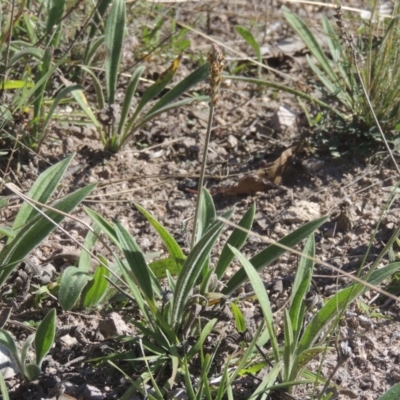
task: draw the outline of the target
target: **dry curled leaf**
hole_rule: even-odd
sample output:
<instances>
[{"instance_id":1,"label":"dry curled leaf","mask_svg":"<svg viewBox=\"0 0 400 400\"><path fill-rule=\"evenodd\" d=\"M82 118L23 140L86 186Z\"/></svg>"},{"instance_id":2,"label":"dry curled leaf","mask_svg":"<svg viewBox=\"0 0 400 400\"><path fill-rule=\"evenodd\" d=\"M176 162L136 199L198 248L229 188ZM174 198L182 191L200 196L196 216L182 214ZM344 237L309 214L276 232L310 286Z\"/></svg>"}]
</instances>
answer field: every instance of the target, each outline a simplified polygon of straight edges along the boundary
<instances>
[{"instance_id":1,"label":"dry curled leaf","mask_svg":"<svg viewBox=\"0 0 400 400\"><path fill-rule=\"evenodd\" d=\"M270 163L266 168L248 174L244 176L235 184L227 188L217 192L218 193L233 195L250 194L267 190L273 187L273 184L278 184L281 182L284 169L289 160L291 160L294 156L300 150L300 146L293 146L283 151L279 158Z\"/></svg>"}]
</instances>

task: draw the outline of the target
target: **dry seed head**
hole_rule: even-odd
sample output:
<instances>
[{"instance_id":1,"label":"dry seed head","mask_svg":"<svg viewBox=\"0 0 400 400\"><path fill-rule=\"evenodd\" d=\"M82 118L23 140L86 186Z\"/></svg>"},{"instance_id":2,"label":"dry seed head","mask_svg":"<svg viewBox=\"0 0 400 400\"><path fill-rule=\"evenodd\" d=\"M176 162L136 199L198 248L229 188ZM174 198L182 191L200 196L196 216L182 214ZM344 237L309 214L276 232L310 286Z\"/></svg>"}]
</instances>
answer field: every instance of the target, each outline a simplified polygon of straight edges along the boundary
<instances>
[{"instance_id":1,"label":"dry seed head","mask_svg":"<svg viewBox=\"0 0 400 400\"><path fill-rule=\"evenodd\" d=\"M207 59L208 59L210 66L210 73L209 82L210 86L209 91L210 99L210 103L214 105L218 102L218 94L219 90L222 80L222 72L224 68L224 57L222 52L218 46L213 42L211 49L208 53Z\"/></svg>"},{"instance_id":2,"label":"dry seed head","mask_svg":"<svg viewBox=\"0 0 400 400\"><path fill-rule=\"evenodd\" d=\"M353 50L354 52L353 37L347 30L346 32L346 26L343 20L343 18L342 9L340 4L338 4L335 9L335 12L334 17L340 33L340 39L347 44L347 46Z\"/></svg>"}]
</instances>

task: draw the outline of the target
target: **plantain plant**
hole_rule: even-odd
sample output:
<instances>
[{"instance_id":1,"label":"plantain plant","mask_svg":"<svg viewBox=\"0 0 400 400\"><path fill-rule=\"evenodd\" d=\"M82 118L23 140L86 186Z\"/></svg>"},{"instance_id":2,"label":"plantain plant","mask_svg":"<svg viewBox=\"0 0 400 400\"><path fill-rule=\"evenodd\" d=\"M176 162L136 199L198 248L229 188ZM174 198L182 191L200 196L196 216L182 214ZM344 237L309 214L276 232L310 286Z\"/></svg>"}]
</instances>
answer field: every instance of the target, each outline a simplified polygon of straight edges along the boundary
<instances>
[{"instance_id":1,"label":"plantain plant","mask_svg":"<svg viewBox=\"0 0 400 400\"><path fill-rule=\"evenodd\" d=\"M176 58L168 69L162 73L155 83L145 90L140 101L131 115L130 110L136 91L138 83L145 69L144 65L137 67L132 74L124 91L124 97L120 107L116 105L116 95L121 56L125 32L126 14L125 0L113 0L111 9L107 20L104 38L104 42L107 50L107 57L104 63L106 84L106 88L104 92L100 82L95 73L87 66L82 67L83 71L88 74L92 79L96 94L98 111L95 115L89 106L81 104L90 119L97 128L102 142L106 149L116 152L120 150L135 133L147 123L162 113L194 101L208 100L206 96L192 97L176 101L180 97L193 86L207 78L208 74L208 64L204 65L197 69L171 89L154 104L150 104L169 84L177 71L181 57Z\"/></svg>"},{"instance_id":2,"label":"plantain plant","mask_svg":"<svg viewBox=\"0 0 400 400\"><path fill-rule=\"evenodd\" d=\"M8 349L20 372L26 382L30 382L33 380L37 379L41 372L41 366L45 357L53 345L56 329L56 309L51 309L39 325L36 332L28 337L22 347L21 351L19 351L13 338L7 330L0 329L0 344ZM27 360L28 351L32 344L34 345L36 356L35 362L28 363ZM4 387L3 386L2 391L3 393Z\"/></svg>"},{"instance_id":3,"label":"plantain plant","mask_svg":"<svg viewBox=\"0 0 400 400\"><path fill-rule=\"evenodd\" d=\"M170 233L148 212L138 205L135 206L154 228L162 240L168 252L167 257L148 263L143 253L132 236L118 221L108 222L92 210L86 208L87 213L101 230L108 236L125 258L116 255L115 260L129 290L119 284L120 290L135 303L140 311L140 318L132 321L143 335L141 341L144 351L143 357L150 357L152 362L149 366L149 372L154 376L168 365L171 371L167 386L171 387L179 374L189 386L190 365L193 358L197 357L205 340L218 322L218 318L213 318L203 325L193 322L202 318L194 312L195 304L207 308L207 304L223 307L223 303L234 293L235 289L247 280L246 270L242 268L228 280L220 292L218 282L224 275L236 254L244 244L253 221L255 209L254 205L246 212L238 224L240 228L234 229L224 246L215 264L210 264L210 255L224 227L225 223L217 217L212 198L207 191L203 189L196 244L186 256ZM301 227L280 241L284 245L292 247L300 242L326 221L326 216ZM255 269L259 270L270 264L286 251L277 245L271 245L252 258L251 262ZM189 335L196 338L194 346L188 352L182 353ZM229 210L222 214L221 218L228 219L233 215L234 210ZM160 278L166 278L166 287L161 287ZM240 314L235 309L235 314L240 322ZM238 327L243 325L237 322Z\"/></svg>"}]
</instances>

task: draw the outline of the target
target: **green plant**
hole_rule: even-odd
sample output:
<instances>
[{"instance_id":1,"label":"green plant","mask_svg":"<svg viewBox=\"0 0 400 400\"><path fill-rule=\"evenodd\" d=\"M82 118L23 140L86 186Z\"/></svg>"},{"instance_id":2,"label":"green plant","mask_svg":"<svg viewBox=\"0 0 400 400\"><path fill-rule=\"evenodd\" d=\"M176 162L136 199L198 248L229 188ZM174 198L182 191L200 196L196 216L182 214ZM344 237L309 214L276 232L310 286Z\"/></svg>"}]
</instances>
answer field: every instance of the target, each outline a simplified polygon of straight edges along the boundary
<instances>
[{"instance_id":1,"label":"green plant","mask_svg":"<svg viewBox=\"0 0 400 400\"><path fill-rule=\"evenodd\" d=\"M56 326L56 309L51 309L40 324L35 334L30 335L25 342L20 352L13 338L7 330L0 329L0 343L8 349L18 368L25 381L29 382L35 379L40 375L42 362L53 344L55 336ZM33 342L34 345L36 356L35 362L27 363L27 357L29 349Z\"/></svg>"},{"instance_id":2,"label":"green plant","mask_svg":"<svg viewBox=\"0 0 400 400\"><path fill-rule=\"evenodd\" d=\"M400 383L398 383L396 384L384 394L381 396L380 396L378 400L395 400L399 398L400 394Z\"/></svg>"},{"instance_id":3,"label":"green plant","mask_svg":"<svg viewBox=\"0 0 400 400\"><path fill-rule=\"evenodd\" d=\"M356 282L332 296L325 304L313 317L309 323L305 324L305 315L307 308L306 295L309 291L314 263L315 252L313 235L308 240L298 268L293 286L288 309L284 311L284 333L283 350L279 345L273 320L268 296L263 283L255 268L237 249L230 248L243 266L253 287L263 312L267 328L264 336L260 342L261 346L269 340L272 348L271 352L276 366L283 360L282 367L278 374L279 387L292 391L295 386L301 383L320 383L320 377L316 376L313 380L304 370L309 362L318 355L327 351L328 347L326 341L335 329L340 319L350 303L369 289L364 284ZM400 263L393 263L375 271L371 271L363 277L364 281L374 285L378 285L400 269ZM252 398L256 399L259 394L263 393L265 386L261 389L257 389Z\"/></svg>"},{"instance_id":4,"label":"green plant","mask_svg":"<svg viewBox=\"0 0 400 400\"><path fill-rule=\"evenodd\" d=\"M59 199L53 203L48 211L44 212L36 204L45 204L50 198L58 186L65 172L72 160L74 155L72 155L49 168L40 175L26 197L9 184L5 184L10 190L22 198L25 202L21 207L17 215L11 228L6 230L8 237L7 243L0 252L0 288L12 272L36 246L42 242L55 228L64 218L66 213L70 212L81 203L84 198L94 189L96 185L92 184L77 190Z\"/></svg>"},{"instance_id":5,"label":"green plant","mask_svg":"<svg viewBox=\"0 0 400 400\"><path fill-rule=\"evenodd\" d=\"M216 291L217 283L222 277L236 254L231 249L240 249L245 242L248 234L239 228L234 229L223 249L216 264L210 266L210 254L225 224L218 220L212 198L204 188L201 193L201 212L199 216L198 240L186 257L175 240L158 221L139 205L135 206L155 229L162 240L169 254L162 259L147 263L144 255L134 239L122 225L115 220L112 225L92 210L85 208L86 212L124 255L125 261L116 255L116 262L129 289L129 294L124 287L119 287L137 306L140 311L141 318L132 322L143 335L141 341L144 351L142 357L136 358L136 362L144 361L146 357L152 360L145 375L147 381L152 376L156 376L167 368L171 371L168 379L161 384L164 391L170 388L179 375L189 386L191 365L198 356L205 339L215 327L217 319L212 317L208 322L200 323L202 319L196 312L197 304L206 308L208 303L214 307L222 307L223 299L229 298L237 287L246 281L247 275L242 267L226 284L221 293ZM279 242L292 247L308 236L327 219L325 217L304 225ZM277 245L271 245L252 258L252 264L258 270L270 264L286 251ZM246 230L252 225L255 209L251 207L241 219L238 225ZM188 336L196 338L195 343L189 350L185 350ZM165 276L168 283L168 289L162 289L159 279ZM203 364L208 365L213 360L204 354ZM233 213L233 209L224 213L222 217L229 219ZM204 374L203 379L205 385L207 380ZM129 339L137 344L137 339ZM233 363L239 362L235 359Z\"/></svg>"},{"instance_id":6,"label":"green plant","mask_svg":"<svg viewBox=\"0 0 400 400\"><path fill-rule=\"evenodd\" d=\"M398 130L398 111L400 107L400 87L397 83L399 79L400 52L397 45L400 35L400 28L397 14L398 4L393 11L394 17L388 24L372 17L368 23L364 23L361 30L366 33L367 40L348 43L350 39L343 35L343 19L340 9L338 9L335 18L341 30L338 35L328 19L324 17L322 23L329 49L330 57L325 54L315 37L305 22L287 8L283 8L284 16L290 25L303 41L314 58L306 57L312 70L322 85L321 89L325 94L335 97L340 103L347 118L355 118L363 130L369 131L376 126L376 119L380 121L386 131ZM357 73L358 64L354 58L364 57L364 61L359 69L360 77ZM371 131L370 133L375 140L381 141L381 137L377 132ZM376 116L376 118L372 115L369 99ZM384 32L381 37L381 29L384 23ZM375 35L379 35L380 39L375 39ZM364 94L363 84L367 92Z\"/></svg>"},{"instance_id":7,"label":"green plant","mask_svg":"<svg viewBox=\"0 0 400 400\"><path fill-rule=\"evenodd\" d=\"M242 37L252 48L256 54L258 63L257 68L257 75L260 80L261 78L261 73L262 55L260 46L258 42L251 32L246 28L240 25L236 26L236 30Z\"/></svg>"},{"instance_id":8,"label":"green plant","mask_svg":"<svg viewBox=\"0 0 400 400\"><path fill-rule=\"evenodd\" d=\"M21 4L18 17L11 21L13 15L10 15L9 27L6 33L9 47L4 62L4 71L2 78L1 87L7 90L16 90L11 103L6 107L12 116L32 107L32 115L20 130L21 136L15 140L21 140L23 144L39 152L40 147L48 132L47 128L60 102L64 100L71 92L83 90L79 85L69 85L59 90L53 100L48 92L49 84L54 81L60 66L67 60L67 53L57 59L54 55L54 49L60 45L63 18L65 17L65 0L60 1L52 0L46 3L47 16L46 21L35 20L30 13L24 13L25 2ZM16 80L8 79L8 75L16 75L20 79ZM7 122L12 122L12 117L6 118ZM6 39L5 35L2 40Z\"/></svg>"},{"instance_id":9,"label":"green plant","mask_svg":"<svg viewBox=\"0 0 400 400\"><path fill-rule=\"evenodd\" d=\"M127 85L124 98L122 103L120 115L115 105L118 74L124 37L126 12L124 0L114 0L110 13L107 20L105 35L105 44L108 50L108 54L105 63L106 90L104 95L101 83L93 72L87 66L82 69L92 77L95 88L99 112L96 118L87 104L84 109L99 131L102 142L107 149L116 152L142 127L148 122L164 112L197 100L202 101L208 97L193 97L175 101L180 96L186 92L193 86L205 79L208 74L208 66L204 65L192 73L171 89L146 111L143 109L165 89L175 75L180 62L180 57L174 60L170 68L160 75L156 82L145 91L133 115L129 116L130 107L140 78L145 70L144 66L139 66L132 75Z\"/></svg>"}]
</instances>

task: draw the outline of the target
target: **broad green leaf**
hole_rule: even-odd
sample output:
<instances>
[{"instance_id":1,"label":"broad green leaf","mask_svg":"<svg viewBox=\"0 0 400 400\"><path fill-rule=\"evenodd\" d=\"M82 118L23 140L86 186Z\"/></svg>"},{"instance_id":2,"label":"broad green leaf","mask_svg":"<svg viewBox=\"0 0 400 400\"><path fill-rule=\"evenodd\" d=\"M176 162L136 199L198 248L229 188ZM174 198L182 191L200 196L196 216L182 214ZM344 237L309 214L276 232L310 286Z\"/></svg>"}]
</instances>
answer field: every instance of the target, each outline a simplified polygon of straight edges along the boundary
<instances>
[{"instance_id":1,"label":"broad green leaf","mask_svg":"<svg viewBox=\"0 0 400 400\"><path fill-rule=\"evenodd\" d=\"M177 264L177 269L178 267L180 272L181 266L186 257L182 251L179 245L171 234L152 216L149 212L139 205L135 203L135 206L140 212L150 223L156 231L162 240L168 251L171 257L174 259Z\"/></svg>"},{"instance_id":2,"label":"broad green leaf","mask_svg":"<svg viewBox=\"0 0 400 400\"><path fill-rule=\"evenodd\" d=\"M88 288L84 297L83 303L83 307L86 308L91 307L99 303L106 293L109 285L108 280L104 277L109 277L110 273L107 268L103 266L99 266L95 272L93 276L93 280L88 284Z\"/></svg>"},{"instance_id":3,"label":"broad green leaf","mask_svg":"<svg viewBox=\"0 0 400 400\"><path fill-rule=\"evenodd\" d=\"M115 104L115 95L119 68L124 37L126 12L125 0L113 0L113 1L110 13L107 19L105 34L105 43L108 53L105 65L106 78L107 96L107 101L109 105Z\"/></svg>"},{"instance_id":4,"label":"broad green leaf","mask_svg":"<svg viewBox=\"0 0 400 400\"><path fill-rule=\"evenodd\" d=\"M56 228L54 222L59 224L65 216L53 211L48 211L44 214L50 219L48 219L41 215L35 217L25 225L23 229L19 232L11 242L2 248L0 252L0 288L14 268L39 244ZM95 188L96 184L91 184L65 196L52 204L52 207L65 213L70 213L76 206L80 204L85 197Z\"/></svg>"},{"instance_id":5,"label":"broad green leaf","mask_svg":"<svg viewBox=\"0 0 400 400\"><path fill-rule=\"evenodd\" d=\"M172 315L172 324L174 329L178 329L183 316L183 312L189 298L189 293L195 285L197 280L200 275L214 244L221 232L224 226L224 223L220 221L215 221L213 225L209 228L205 234L193 248L190 252L177 279L173 300ZM233 212L232 210L224 214L229 218L230 218Z\"/></svg>"},{"instance_id":6,"label":"broad green leaf","mask_svg":"<svg viewBox=\"0 0 400 400\"><path fill-rule=\"evenodd\" d=\"M216 267L215 272L218 278L221 279L223 276L226 270L231 263L234 257L234 254L230 250L228 245L240 250L246 241L248 236L248 232L235 228L226 243L223 248ZM255 205L253 204L247 211L238 224L238 225L246 230L250 230L253 223L255 211Z\"/></svg>"},{"instance_id":7,"label":"broad green leaf","mask_svg":"<svg viewBox=\"0 0 400 400\"><path fill-rule=\"evenodd\" d=\"M252 286L264 315L270 338L275 361L278 362L280 358L278 345L273 322L272 312L270 304L268 295L263 282L260 276L254 267L240 252L240 251L230 246L231 250L242 265L247 275Z\"/></svg>"},{"instance_id":8,"label":"broad green leaf","mask_svg":"<svg viewBox=\"0 0 400 400\"><path fill-rule=\"evenodd\" d=\"M197 222L197 241L200 239L215 220L216 216L216 212L214 204L212 197L204 186L201 191L200 208L199 219Z\"/></svg>"},{"instance_id":9,"label":"broad green leaf","mask_svg":"<svg viewBox=\"0 0 400 400\"><path fill-rule=\"evenodd\" d=\"M30 364L26 365L24 370L26 377L29 380L27 381L32 381L38 378L41 373L41 371L40 367L36 364L32 363L34 364Z\"/></svg>"},{"instance_id":10,"label":"broad green leaf","mask_svg":"<svg viewBox=\"0 0 400 400\"><path fill-rule=\"evenodd\" d=\"M396 384L378 399L379 400L398 400L400 397L400 383L398 383Z\"/></svg>"},{"instance_id":11,"label":"broad green leaf","mask_svg":"<svg viewBox=\"0 0 400 400\"><path fill-rule=\"evenodd\" d=\"M242 37L253 49L257 56L257 58L261 58L261 52L260 47L257 41L251 32L246 28L239 25L235 27L236 30Z\"/></svg>"},{"instance_id":12,"label":"broad green leaf","mask_svg":"<svg viewBox=\"0 0 400 400\"><path fill-rule=\"evenodd\" d=\"M51 32L52 29L59 24L63 16L65 5L65 0L49 0L48 3L49 6L47 15L48 17L46 24L46 29L47 33Z\"/></svg>"},{"instance_id":13,"label":"broad green leaf","mask_svg":"<svg viewBox=\"0 0 400 400\"><path fill-rule=\"evenodd\" d=\"M41 203L46 204L58 186L64 174L75 155L71 154L70 156L45 170L37 179L27 195L30 198ZM35 216L39 214L32 206L25 202L24 202L19 211L14 221L12 229L15 233L14 234L18 233L24 226L28 222Z\"/></svg>"},{"instance_id":14,"label":"broad green leaf","mask_svg":"<svg viewBox=\"0 0 400 400\"><path fill-rule=\"evenodd\" d=\"M58 296L61 307L65 310L71 310L77 302L84 288L87 284L93 277L88 273L80 270L77 267L71 266L65 269L61 277L59 291Z\"/></svg>"},{"instance_id":15,"label":"broad green leaf","mask_svg":"<svg viewBox=\"0 0 400 400\"><path fill-rule=\"evenodd\" d=\"M309 236L324 223L328 220L328 215L305 224L277 242L290 248L292 248L304 239ZM287 250L274 244L272 244L249 260L257 271L269 265L286 252ZM234 274L222 291L223 293L227 295L231 293L239 286L246 281L247 277L245 270L242 268Z\"/></svg>"},{"instance_id":16,"label":"broad green leaf","mask_svg":"<svg viewBox=\"0 0 400 400\"><path fill-rule=\"evenodd\" d=\"M55 336L56 328L56 308L52 308L48 313L42 321L39 326L36 332L35 337L35 341L36 363L40 367L43 360L53 344Z\"/></svg>"},{"instance_id":17,"label":"broad green leaf","mask_svg":"<svg viewBox=\"0 0 400 400\"><path fill-rule=\"evenodd\" d=\"M26 340L22 347L20 355L21 363L23 365L25 365L29 349L35 338L35 334L31 334Z\"/></svg>"},{"instance_id":18,"label":"broad green leaf","mask_svg":"<svg viewBox=\"0 0 400 400\"><path fill-rule=\"evenodd\" d=\"M94 232L90 230L88 230L83 247L87 250L90 251L93 249L95 244L97 240L97 236L95 235L99 235L100 231L99 225L98 227L97 223L93 224L93 228ZM83 249L81 251L78 264L78 269L81 271L85 272L89 272L91 265L91 257L88 252Z\"/></svg>"},{"instance_id":19,"label":"broad green leaf","mask_svg":"<svg viewBox=\"0 0 400 400\"><path fill-rule=\"evenodd\" d=\"M118 221L114 221L115 228L119 242L128 264L133 275L142 292L151 303L155 302L153 290L151 276L150 278L149 268L145 260L143 253L132 236L129 233Z\"/></svg>"}]
</instances>

